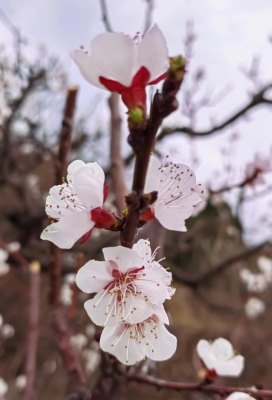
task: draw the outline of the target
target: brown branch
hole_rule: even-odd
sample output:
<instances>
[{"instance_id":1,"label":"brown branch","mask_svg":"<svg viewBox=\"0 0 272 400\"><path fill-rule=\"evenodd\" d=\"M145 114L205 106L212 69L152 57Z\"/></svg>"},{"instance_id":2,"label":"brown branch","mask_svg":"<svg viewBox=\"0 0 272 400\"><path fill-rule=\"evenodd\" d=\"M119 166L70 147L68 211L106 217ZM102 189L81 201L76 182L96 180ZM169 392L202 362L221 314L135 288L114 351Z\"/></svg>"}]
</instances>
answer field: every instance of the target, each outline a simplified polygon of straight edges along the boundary
<instances>
[{"instance_id":1,"label":"brown branch","mask_svg":"<svg viewBox=\"0 0 272 400\"><path fill-rule=\"evenodd\" d=\"M6 119L4 124L2 128L3 135L1 147L0 152L0 158L1 162L0 177L3 182L7 179L10 168L11 160L10 161L11 151L11 144L12 132L11 127L14 119L17 115L18 110L22 107L29 95L33 90L36 85L44 78L46 73L45 70L40 70L39 72L30 76L28 80L27 84L23 89L20 96L15 100L9 104L11 111L10 116Z\"/></svg>"},{"instance_id":2,"label":"brown branch","mask_svg":"<svg viewBox=\"0 0 272 400\"><path fill-rule=\"evenodd\" d=\"M37 350L39 330L39 315L40 293L40 264L38 261L34 261L29 264L30 284L29 307L29 321L28 334L26 356L26 362L25 373L27 380L26 386L24 394L23 400L33 400L35 395L35 386L36 368Z\"/></svg>"},{"instance_id":3,"label":"brown branch","mask_svg":"<svg viewBox=\"0 0 272 400\"><path fill-rule=\"evenodd\" d=\"M120 213L126 206L125 197L126 191L123 166L124 167L122 158L121 153L121 119L119 107L119 96L117 93L113 93L110 97L108 102L111 114L110 152L111 162L110 173L111 175L112 189L115 196L117 207Z\"/></svg>"},{"instance_id":4,"label":"brown branch","mask_svg":"<svg viewBox=\"0 0 272 400\"><path fill-rule=\"evenodd\" d=\"M172 134L177 133L182 133L192 137L200 137L207 136L222 130L233 123L252 109L259 105L264 104L272 104L272 100L264 97L265 93L272 88L272 82L264 87L257 93L253 95L251 100L245 105L241 107L239 111L236 112L221 123L216 125L209 129L200 131L195 130L191 127L187 126L166 127L162 129L157 138L158 142L159 141Z\"/></svg>"},{"instance_id":5,"label":"brown branch","mask_svg":"<svg viewBox=\"0 0 272 400\"><path fill-rule=\"evenodd\" d=\"M109 19L107 7L106 2L106 0L100 0L100 4L102 15L102 19L107 32L113 32L113 30Z\"/></svg>"},{"instance_id":6,"label":"brown branch","mask_svg":"<svg viewBox=\"0 0 272 400\"><path fill-rule=\"evenodd\" d=\"M220 386L212 384L194 383L185 383L165 380L161 379L151 376L138 374L138 375L127 376L129 380L150 385L155 387L160 388L179 391L193 391L203 393L213 394L217 394L222 396L226 396L234 392L241 392L246 393L256 398L256 397L261 398L272 399L272 390L266 389L245 388L228 386Z\"/></svg>"},{"instance_id":7,"label":"brown branch","mask_svg":"<svg viewBox=\"0 0 272 400\"><path fill-rule=\"evenodd\" d=\"M71 144L72 128L72 124L75 111L77 93L78 91L77 87L71 87L67 93L66 102L64 110L61 133L60 131L59 150L58 157L55 168L55 181L56 185L61 184L63 180L63 177L66 173L68 156ZM59 296L61 284L61 251L57 246L52 245L53 262L50 269L50 281L51 288L49 296L49 300L51 305L55 306L59 306Z\"/></svg>"},{"instance_id":8,"label":"brown branch","mask_svg":"<svg viewBox=\"0 0 272 400\"><path fill-rule=\"evenodd\" d=\"M261 169L256 168L255 169L252 174L253 175L247 176L246 176L244 180L238 183L231 185L223 187L217 190L210 190L210 194L213 195L217 195L225 192L230 191L234 189L242 189L247 186L253 183L261 173L266 172L264 171L259 170Z\"/></svg>"},{"instance_id":9,"label":"brown branch","mask_svg":"<svg viewBox=\"0 0 272 400\"><path fill-rule=\"evenodd\" d=\"M145 16L145 19L143 32L147 31L150 27L152 23L152 17L154 6L154 0L145 0L147 5Z\"/></svg>"},{"instance_id":10,"label":"brown branch","mask_svg":"<svg viewBox=\"0 0 272 400\"><path fill-rule=\"evenodd\" d=\"M239 261L244 260L252 256L257 253L266 246L270 243L266 241L256 246L248 249L247 249L235 255L230 257L222 262L211 268L200 273L196 276L189 276L188 274L184 274L178 267L170 268L175 278L180 282L193 288L195 288L200 285L204 283L218 274L222 272L235 263Z\"/></svg>"},{"instance_id":11,"label":"brown branch","mask_svg":"<svg viewBox=\"0 0 272 400\"><path fill-rule=\"evenodd\" d=\"M179 90L182 83L185 71L185 62L178 68L179 75L178 79L173 71L169 70L168 76L163 84L162 93L157 92L154 97L151 107L150 116L145 129L130 129L130 134L128 140L135 154L135 162L132 189L132 193L127 198L128 212L128 216L124 226L124 229L121 235L121 245L128 247L132 247L139 221L140 211L142 204L142 198L144 191L145 182L149 161L154 145L157 132L164 118L177 109L178 103L176 99L176 95Z\"/></svg>"},{"instance_id":12,"label":"brown branch","mask_svg":"<svg viewBox=\"0 0 272 400\"><path fill-rule=\"evenodd\" d=\"M83 400L90 400L90 394L86 388L86 380L85 375L80 362L79 358L74 349L71 343L71 333L67 321L65 310L60 306L55 308L54 308L52 316L54 321L52 321L54 329L57 334L57 341L58 345L62 358L64 366L68 374L67 393L66 399L72 400L76 399Z\"/></svg>"}]
</instances>

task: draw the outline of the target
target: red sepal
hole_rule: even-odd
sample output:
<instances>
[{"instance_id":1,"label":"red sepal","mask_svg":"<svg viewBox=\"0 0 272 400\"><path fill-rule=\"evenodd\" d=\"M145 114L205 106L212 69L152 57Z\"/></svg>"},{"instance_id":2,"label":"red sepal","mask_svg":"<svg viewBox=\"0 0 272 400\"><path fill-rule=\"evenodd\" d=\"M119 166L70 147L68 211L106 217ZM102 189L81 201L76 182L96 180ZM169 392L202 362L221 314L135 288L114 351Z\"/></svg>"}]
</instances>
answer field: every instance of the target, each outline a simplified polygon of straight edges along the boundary
<instances>
[{"instance_id":1,"label":"red sepal","mask_svg":"<svg viewBox=\"0 0 272 400\"><path fill-rule=\"evenodd\" d=\"M103 204L106 200L109 192L109 186L106 184L105 183L103 190Z\"/></svg>"},{"instance_id":2,"label":"red sepal","mask_svg":"<svg viewBox=\"0 0 272 400\"><path fill-rule=\"evenodd\" d=\"M168 74L168 72L166 72L164 73L148 83L148 85L153 85L158 83L166 78Z\"/></svg>"},{"instance_id":3,"label":"red sepal","mask_svg":"<svg viewBox=\"0 0 272 400\"><path fill-rule=\"evenodd\" d=\"M140 221L142 221L146 222L150 220L154 219L155 215L154 214L154 208L151 206L149 206L147 210L142 214L140 216Z\"/></svg>"},{"instance_id":4,"label":"red sepal","mask_svg":"<svg viewBox=\"0 0 272 400\"><path fill-rule=\"evenodd\" d=\"M105 229L109 229L116 224L117 221L115 215L107 210L103 208L98 207L92 210L91 211L91 218L95 223L95 227L98 228Z\"/></svg>"},{"instance_id":5,"label":"red sepal","mask_svg":"<svg viewBox=\"0 0 272 400\"><path fill-rule=\"evenodd\" d=\"M92 228L90 231L84 234L80 240L80 242L78 243L83 244L90 238L92 232Z\"/></svg>"}]
</instances>

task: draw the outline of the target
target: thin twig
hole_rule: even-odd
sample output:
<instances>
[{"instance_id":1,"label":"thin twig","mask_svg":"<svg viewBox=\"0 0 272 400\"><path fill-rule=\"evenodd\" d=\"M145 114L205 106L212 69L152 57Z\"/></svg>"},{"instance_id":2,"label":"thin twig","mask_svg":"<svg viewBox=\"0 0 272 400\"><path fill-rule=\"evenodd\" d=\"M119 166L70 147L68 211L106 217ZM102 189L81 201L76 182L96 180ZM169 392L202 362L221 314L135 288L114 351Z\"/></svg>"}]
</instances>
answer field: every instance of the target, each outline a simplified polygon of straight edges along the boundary
<instances>
[{"instance_id":1,"label":"thin twig","mask_svg":"<svg viewBox=\"0 0 272 400\"><path fill-rule=\"evenodd\" d=\"M77 87L71 87L67 93L66 102L64 110L61 133L60 134L59 149L58 158L56 163L55 180L56 185L61 184L67 168L67 164L68 156L71 144L72 128L72 124L75 111L76 99L78 90ZM51 288L50 295L50 303L54 306L59 306L59 296L61 284L61 250L57 247L52 244L53 262L50 269Z\"/></svg>"},{"instance_id":2,"label":"thin twig","mask_svg":"<svg viewBox=\"0 0 272 400\"><path fill-rule=\"evenodd\" d=\"M28 337L27 341L26 362L26 366L25 373L27 381L24 395L23 400L33 400L35 395L35 389L36 365L37 352L39 329L39 316L40 294L40 264L38 261L34 261L29 265L30 283L29 308L29 318Z\"/></svg>"},{"instance_id":3,"label":"thin twig","mask_svg":"<svg viewBox=\"0 0 272 400\"><path fill-rule=\"evenodd\" d=\"M152 17L154 6L154 0L145 0L147 5L147 6L145 14L145 19L143 32L147 31L150 27L152 23Z\"/></svg>"},{"instance_id":4,"label":"thin twig","mask_svg":"<svg viewBox=\"0 0 272 400\"><path fill-rule=\"evenodd\" d=\"M209 129L205 130L196 130L191 127L187 126L166 127L162 129L157 138L158 142L159 141L172 134L178 133L182 133L192 137L199 137L208 136L222 130L233 123L252 109L262 104L267 104L272 105L272 100L264 96L268 90L272 88L272 82L262 88L259 92L255 93L247 104L243 106L236 112L229 117L228 117L221 123L214 126Z\"/></svg>"},{"instance_id":5,"label":"thin twig","mask_svg":"<svg viewBox=\"0 0 272 400\"><path fill-rule=\"evenodd\" d=\"M177 109L178 105L176 95L179 90L182 83L185 71L185 65L183 65L181 72L183 77L177 80L172 76L170 70L168 76L163 84L162 93L157 92L154 97L151 107L150 116L145 129L141 130L130 130L130 134L128 140L135 154L135 162L132 189L132 193L127 198L128 212L128 216L124 226L124 230L121 236L121 245L128 247L132 247L136 232L139 220L139 209L141 205L141 201L144 191L145 182L149 161L154 145L157 132L164 118Z\"/></svg>"},{"instance_id":6,"label":"thin twig","mask_svg":"<svg viewBox=\"0 0 272 400\"><path fill-rule=\"evenodd\" d=\"M102 14L102 18L106 31L111 32L113 32L113 30L109 19L107 7L106 2L106 0L100 0L100 5Z\"/></svg>"},{"instance_id":7,"label":"thin twig","mask_svg":"<svg viewBox=\"0 0 272 400\"><path fill-rule=\"evenodd\" d=\"M202 393L217 394L222 396L226 396L234 392L241 392L246 393L252 396L260 398L272 399L272 390L266 389L244 388L229 386L222 386L198 383L185 383L165 380L157 378L152 376L146 375L137 375L128 376L129 381L135 381L139 383L144 383L155 387L179 391L194 391Z\"/></svg>"},{"instance_id":8,"label":"thin twig","mask_svg":"<svg viewBox=\"0 0 272 400\"><path fill-rule=\"evenodd\" d=\"M120 213L126 206L125 198L126 190L124 175L124 169L123 160L121 154L121 119L119 107L119 97L120 97L117 93L113 93L110 97L108 102L111 114L110 145L110 149L111 165L110 169L112 186L112 190L115 196L117 207Z\"/></svg>"},{"instance_id":9,"label":"thin twig","mask_svg":"<svg viewBox=\"0 0 272 400\"><path fill-rule=\"evenodd\" d=\"M200 285L204 283L213 277L222 272L235 263L239 261L244 260L252 256L257 253L266 246L270 243L266 241L251 248L245 250L235 255L230 257L222 262L200 273L196 276L191 276L188 274L184 274L179 268L175 267L171 267L171 271L172 271L175 278L180 282L193 288L195 288Z\"/></svg>"}]
</instances>

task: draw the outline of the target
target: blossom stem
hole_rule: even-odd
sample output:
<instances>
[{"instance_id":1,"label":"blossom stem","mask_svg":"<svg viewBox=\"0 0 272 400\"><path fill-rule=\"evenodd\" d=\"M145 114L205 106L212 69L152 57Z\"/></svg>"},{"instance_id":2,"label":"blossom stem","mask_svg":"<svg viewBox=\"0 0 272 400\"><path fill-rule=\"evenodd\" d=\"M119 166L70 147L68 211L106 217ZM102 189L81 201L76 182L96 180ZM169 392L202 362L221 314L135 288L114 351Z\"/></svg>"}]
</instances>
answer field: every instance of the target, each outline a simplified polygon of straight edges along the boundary
<instances>
[{"instance_id":1,"label":"blossom stem","mask_svg":"<svg viewBox=\"0 0 272 400\"><path fill-rule=\"evenodd\" d=\"M128 214L121 237L121 245L128 247L132 247L139 221L140 215L139 211L142 203L145 183L150 157L154 146L157 132L162 123L163 119L177 109L178 105L176 95L181 86L183 79L177 79L172 73L171 68L162 88L162 93L157 92L154 97L151 106L150 116L145 128L141 129L130 129L130 134L128 140L135 154L135 162L132 189L132 193L127 198ZM182 69L184 75L185 70L183 64Z\"/></svg>"},{"instance_id":2,"label":"blossom stem","mask_svg":"<svg viewBox=\"0 0 272 400\"><path fill-rule=\"evenodd\" d=\"M136 374L136 375L127 376L129 380L150 385L158 388L162 388L171 390L182 391L192 391L205 393L216 394L224 396L228 395L235 392L242 392L255 397L259 398L263 398L272 399L272 389L243 388L234 387L230 386L220 386L212 384L194 383L187 383L171 381L166 380L157 378L149 375Z\"/></svg>"}]
</instances>

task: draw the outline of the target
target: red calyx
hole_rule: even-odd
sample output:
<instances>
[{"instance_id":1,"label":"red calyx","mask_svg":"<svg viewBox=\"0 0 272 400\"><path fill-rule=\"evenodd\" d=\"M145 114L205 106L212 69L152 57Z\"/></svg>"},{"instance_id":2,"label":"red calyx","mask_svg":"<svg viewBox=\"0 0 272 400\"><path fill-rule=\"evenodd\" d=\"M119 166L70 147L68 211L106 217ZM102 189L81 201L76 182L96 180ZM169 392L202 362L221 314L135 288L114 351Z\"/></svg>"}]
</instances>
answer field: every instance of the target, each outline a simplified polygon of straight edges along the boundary
<instances>
[{"instance_id":1,"label":"red calyx","mask_svg":"<svg viewBox=\"0 0 272 400\"><path fill-rule=\"evenodd\" d=\"M147 210L142 214L140 216L140 221L142 221L146 222L153 219L155 215L154 214L154 208L151 206L149 206Z\"/></svg>"},{"instance_id":2,"label":"red calyx","mask_svg":"<svg viewBox=\"0 0 272 400\"><path fill-rule=\"evenodd\" d=\"M133 78L130 86L128 87L114 80L108 79L102 76L99 77L100 83L104 85L109 91L114 92L121 94L123 101L128 108L130 110L137 107L146 108L146 96L145 87L150 84L154 84L165 78L167 74L163 74L154 80L149 82L150 77L150 73L146 67L142 66L136 73Z\"/></svg>"},{"instance_id":3,"label":"red calyx","mask_svg":"<svg viewBox=\"0 0 272 400\"><path fill-rule=\"evenodd\" d=\"M98 228L105 229L109 229L115 225L117 221L116 216L112 213L105 209L100 207L98 207L92 210L91 211L91 218L95 223L95 227Z\"/></svg>"}]
</instances>

